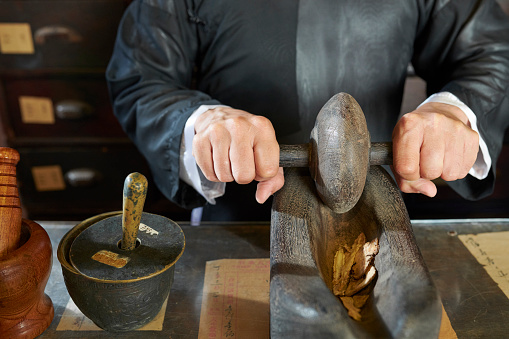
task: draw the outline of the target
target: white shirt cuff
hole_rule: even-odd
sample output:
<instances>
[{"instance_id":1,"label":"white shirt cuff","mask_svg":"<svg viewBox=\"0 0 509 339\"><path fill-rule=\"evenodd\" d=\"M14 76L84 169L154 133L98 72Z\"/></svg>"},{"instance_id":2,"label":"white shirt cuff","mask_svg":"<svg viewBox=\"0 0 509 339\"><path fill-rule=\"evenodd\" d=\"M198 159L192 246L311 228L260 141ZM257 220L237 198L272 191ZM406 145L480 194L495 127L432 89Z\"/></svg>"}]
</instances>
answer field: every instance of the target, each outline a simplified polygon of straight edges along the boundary
<instances>
[{"instance_id":1,"label":"white shirt cuff","mask_svg":"<svg viewBox=\"0 0 509 339\"><path fill-rule=\"evenodd\" d=\"M194 126L197 118L206 111L218 107L228 107L221 105L201 105L188 119L185 125L182 137L180 151L180 164L179 177L185 182L191 186L211 204L215 204L215 198L224 195L226 183L221 182L213 182L206 179L197 165L196 161L192 153L193 138L195 134Z\"/></svg>"},{"instance_id":2,"label":"white shirt cuff","mask_svg":"<svg viewBox=\"0 0 509 339\"><path fill-rule=\"evenodd\" d=\"M479 145L480 149L478 153L477 158L472 168L470 169L469 174L480 180L485 179L488 175L492 164L492 160L489 154L487 145L481 136L478 129L476 116L472 110L452 93L448 92L440 92L432 95L420 105L430 102L438 102L453 105L461 109L466 115L469 120L472 129L479 134Z\"/></svg>"}]
</instances>

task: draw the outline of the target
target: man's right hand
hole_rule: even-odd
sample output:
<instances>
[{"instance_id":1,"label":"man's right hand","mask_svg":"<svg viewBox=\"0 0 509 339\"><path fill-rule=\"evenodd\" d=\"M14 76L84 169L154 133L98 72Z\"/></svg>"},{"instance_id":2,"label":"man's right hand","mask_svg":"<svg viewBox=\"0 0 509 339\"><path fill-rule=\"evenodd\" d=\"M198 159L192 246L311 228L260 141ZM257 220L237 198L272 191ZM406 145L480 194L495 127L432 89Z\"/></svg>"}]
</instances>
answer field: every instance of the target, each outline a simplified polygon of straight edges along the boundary
<instances>
[{"instance_id":1,"label":"man's right hand","mask_svg":"<svg viewBox=\"0 0 509 339\"><path fill-rule=\"evenodd\" d=\"M279 167L279 146L277 142L274 129L270 121L266 117L254 115L244 111L226 107L218 107L207 111L198 117L195 124L195 135L193 139L193 154L198 165L207 179L211 181L222 182L230 182L235 181L240 184L246 184L255 180L259 182L257 187L256 200L260 203L264 203L269 197L283 186L284 182L283 169Z\"/></svg>"}]
</instances>

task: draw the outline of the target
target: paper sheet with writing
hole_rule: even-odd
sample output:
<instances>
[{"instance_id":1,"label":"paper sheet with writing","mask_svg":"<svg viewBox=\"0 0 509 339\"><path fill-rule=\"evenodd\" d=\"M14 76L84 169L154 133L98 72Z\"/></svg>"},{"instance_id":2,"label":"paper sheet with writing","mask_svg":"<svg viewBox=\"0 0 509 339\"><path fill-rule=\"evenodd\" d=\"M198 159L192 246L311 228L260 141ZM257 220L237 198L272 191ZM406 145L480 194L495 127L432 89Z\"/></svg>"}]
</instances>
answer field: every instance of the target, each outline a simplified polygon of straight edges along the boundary
<instances>
[{"instance_id":1,"label":"paper sheet with writing","mask_svg":"<svg viewBox=\"0 0 509 339\"><path fill-rule=\"evenodd\" d=\"M269 312L270 260L266 259L226 259L207 262L205 276L199 330L199 338L248 338L258 339L269 338L270 327L269 323L270 317Z\"/></svg>"},{"instance_id":2,"label":"paper sheet with writing","mask_svg":"<svg viewBox=\"0 0 509 339\"><path fill-rule=\"evenodd\" d=\"M491 277L499 286L505 295L509 298L509 258L507 255L507 247L509 243L509 231L497 232L474 234L460 235L457 236L477 260L485 269Z\"/></svg>"},{"instance_id":3,"label":"paper sheet with writing","mask_svg":"<svg viewBox=\"0 0 509 339\"><path fill-rule=\"evenodd\" d=\"M56 330L59 331L101 331L103 330L96 325L80 311L73 301L74 300L70 299L64 311ZM166 299L160 311L152 321L137 330L138 331L162 331L164 317L168 300Z\"/></svg>"},{"instance_id":4,"label":"paper sheet with writing","mask_svg":"<svg viewBox=\"0 0 509 339\"><path fill-rule=\"evenodd\" d=\"M206 265L200 321L199 334L199 339L216 338L231 338L262 339L270 337L270 302L269 298L270 284L270 259L222 259L224 260L208 261ZM439 339L457 339L456 334L444 309L442 307L442 322L440 330Z\"/></svg>"}]
</instances>

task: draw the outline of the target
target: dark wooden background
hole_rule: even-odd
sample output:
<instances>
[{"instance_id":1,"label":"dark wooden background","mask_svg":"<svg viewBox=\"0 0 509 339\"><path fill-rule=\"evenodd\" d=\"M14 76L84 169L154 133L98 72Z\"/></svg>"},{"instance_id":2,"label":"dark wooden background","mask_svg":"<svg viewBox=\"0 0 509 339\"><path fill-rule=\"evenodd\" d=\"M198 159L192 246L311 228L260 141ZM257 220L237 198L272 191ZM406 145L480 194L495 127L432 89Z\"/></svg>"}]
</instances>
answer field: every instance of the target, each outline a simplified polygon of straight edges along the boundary
<instances>
[{"instance_id":1,"label":"dark wooden background","mask_svg":"<svg viewBox=\"0 0 509 339\"><path fill-rule=\"evenodd\" d=\"M18 169L19 184L25 217L40 220L80 220L103 212L122 209L118 194L122 190L123 180L127 174L137 171L148 176L150 189L147 201L147 212L158 213L177 220L188 220L190 212L173 205L155 188L146 162L125 135L113 116L107 93L104 72L110 56L118 23L129 0L109 0L105 1L79 0L66 1L62 0L14 0L0 2L0 23L30 23L36 51L32 54L0 54L0 145L14 147L21 153L21 160ZM444 183L439 181L438 196L432 199L415 195L404 195L411 218L509 217L509 137L506 136L505 144L497 166L497 186L493 195L478 202L465 201ZM50 97L55 106L70 98L93 107L94 115L77 120L58 118L53 125L22 124L18 96ZM65 180L65 190L38 191L34 184L32 167L59 165ZM402 111L413 110L425 97L425 85L423 81L409 73ZM85 170L86 180L76 181L71 178L77 169ZM44 35L42 29L58 24L63 30ZM509 0L498 0L508 14Z\"/></svg>"}]
</instances>

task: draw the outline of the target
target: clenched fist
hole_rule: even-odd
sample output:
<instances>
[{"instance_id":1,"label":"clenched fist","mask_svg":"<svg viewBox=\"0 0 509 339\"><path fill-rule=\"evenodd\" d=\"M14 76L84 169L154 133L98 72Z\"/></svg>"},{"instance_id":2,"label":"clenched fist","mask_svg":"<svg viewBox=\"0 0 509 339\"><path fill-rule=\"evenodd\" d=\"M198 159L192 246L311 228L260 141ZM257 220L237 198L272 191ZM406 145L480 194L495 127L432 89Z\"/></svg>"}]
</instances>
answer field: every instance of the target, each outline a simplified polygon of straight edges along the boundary
<instances>
[{"instance_id":1,"label":"clenched fist","mask_svg":"<svg viewBox=\"0 0 509 339\"><path fill-rule=\"evenodd\" d=\"M441 103L426 103L412 112L405 114L398 122L393 132L393 171L400 190L407 193L421 193L431 197L436 195L437 189L432 180L440 177L446 181L451 181L464 178L475 162L479 149L479 134L470 128L468 119L461 109L455 106Z\"/></svg>"},{"instance_id":2,"label":"clenched fist","mask_svg":"<svg viewBox=\"0 0 509 339\"><path fill-rule=\"evenodd\" d=\"M254 115L244 111L226 107L219 107L207 111L198 117L195 124L195 135L193 139L193 154L198 165L207 179L211 181L222 182L230 182L235 181L240 184L246 184L255 180L259 182L257 187L256 200L260 203L265 202L269 196L281 188L284 183L283 169L279 167L279 146L277 142L274 129L270 121L265 117Z\"/></svg>"}]
</instances>

